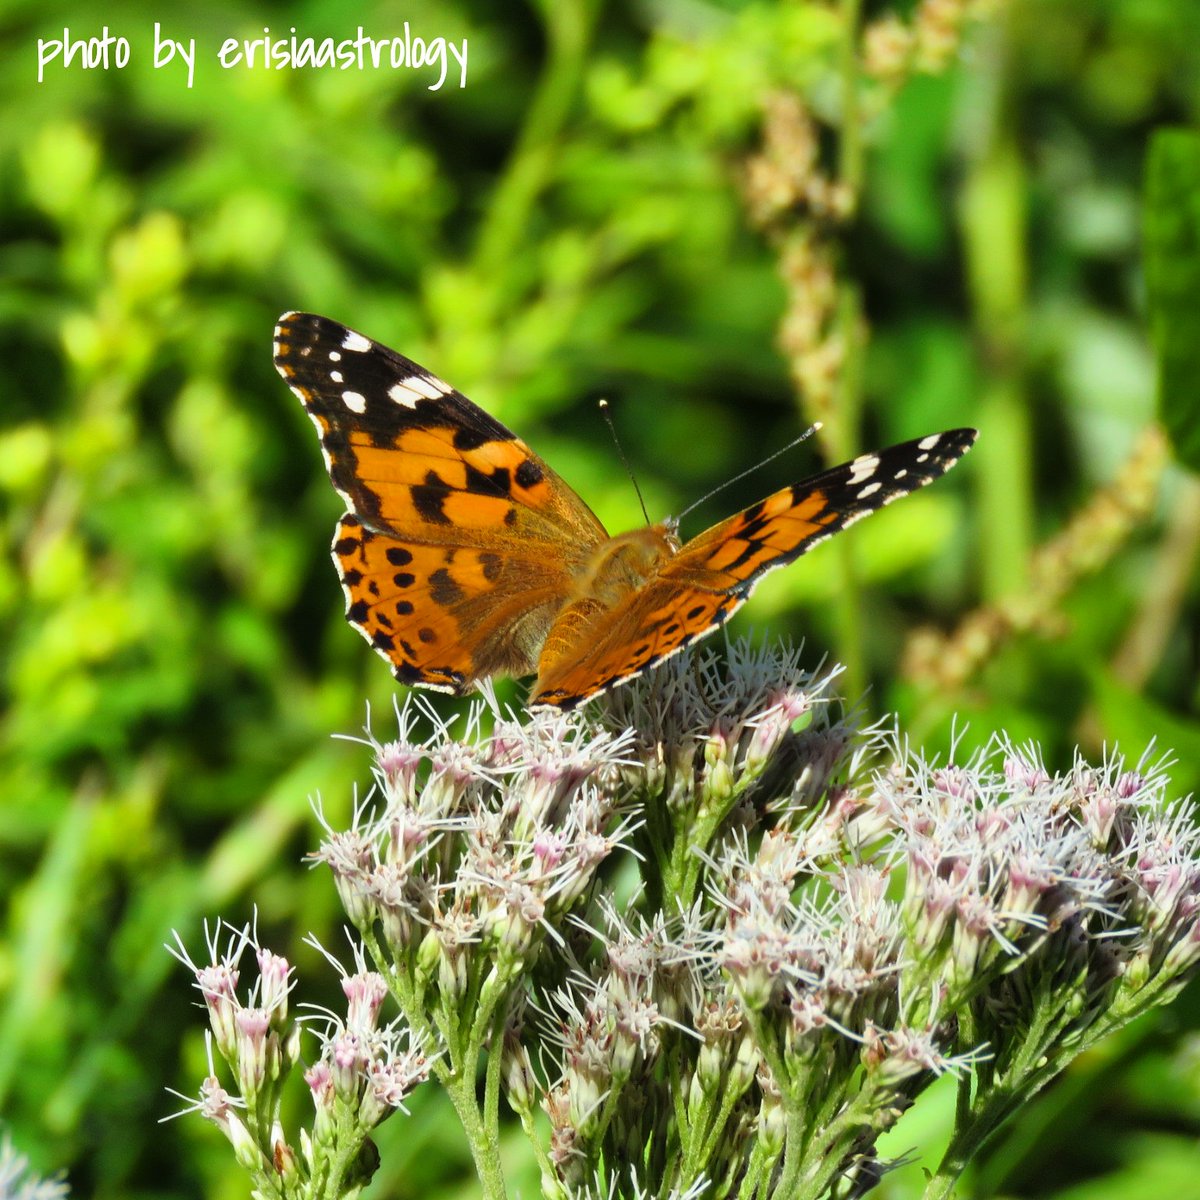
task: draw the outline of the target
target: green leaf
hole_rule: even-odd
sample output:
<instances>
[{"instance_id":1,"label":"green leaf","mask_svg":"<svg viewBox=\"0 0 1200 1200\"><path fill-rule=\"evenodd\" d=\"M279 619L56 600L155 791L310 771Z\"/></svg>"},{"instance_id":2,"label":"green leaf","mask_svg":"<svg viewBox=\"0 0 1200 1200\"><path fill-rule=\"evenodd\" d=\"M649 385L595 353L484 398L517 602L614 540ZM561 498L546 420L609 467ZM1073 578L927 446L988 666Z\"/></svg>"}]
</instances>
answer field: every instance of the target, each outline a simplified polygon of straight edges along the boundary
<instances>
[{"instance_id":1,"label":"green leaf","mask_svg":"<svg viewBox=\"0 0 1200 1200\"><path fill-rule=\"evenodd\" d=\"M1200 304L1196 303L1200 293L1200 134L1186 130L1161 130L1154 136L1149 155L1146 180L1145 252L1149 315L1159 374L1159 415L1170 436L1179 459L1194 470L1200 470Z\"/></svg>"}]
</instances>

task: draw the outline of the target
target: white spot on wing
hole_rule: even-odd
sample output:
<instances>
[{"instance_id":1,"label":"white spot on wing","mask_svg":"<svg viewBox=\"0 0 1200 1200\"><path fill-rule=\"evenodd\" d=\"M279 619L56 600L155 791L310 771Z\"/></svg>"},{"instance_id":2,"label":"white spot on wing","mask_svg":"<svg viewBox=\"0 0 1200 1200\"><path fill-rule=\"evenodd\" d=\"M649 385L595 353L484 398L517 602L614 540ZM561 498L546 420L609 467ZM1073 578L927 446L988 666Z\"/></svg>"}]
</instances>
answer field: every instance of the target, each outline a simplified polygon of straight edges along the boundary
<instances>
[{"instance_id":1,"label":"white spot on wing","mask_svg":"<svg viewBox=\"0 0 1200 1200\"><path fill-rule=\"evenodd\" d=\"M857 495L857 499L866 499L881 489L882 485L878 480L869 484L860 490Z\"/></svg>"},{"instance_id":2,"label":"white spot on wing","mask_svg":"<svg viewBox=\"0 0 1200 1200\"><path fill-rule=\"evenodd\" d=\"M346 391L342 393L342 399L347 408L356 413L361 413L365 411L366 405L366 399L362 394L351 391Z\"/></svg>"},{"instance_id":3,"label":"white spot on wing","mask_svg":"<svg viewBox=\"0 0 1200 1200\"><path fill-rule=\"evenodd\" d=\"M336 350L331 350L328 355L330 362L340 362L342 357L341 353Z\"/></svg>"},{"instance_id":4,"label":"white spot on wing","mask_svg":"<svg viewBox=\"0 0 1200 1200\"><path fill-rule=\"evenodd\" d=\"M335 370L330 372L330 377L332 381L339 384L343 382L343 376L341 372Z\"/></svg>"},{"instance_id":5,"label":"white spot on wing","mask_svg":"<svg viewBox=\"0 0 1200 1200\"><path fill-rule=\"evenodd\" d=\"M408 386L406 382L401 382L393 385L389 390L388 395L395 403L407 408L415 408L423 396Z\"/></svg>"},{"instance_id":6,"label":"white spot on wing","mask_svg":"<svg viewBox=\"0 0 1200 1200\"><path fill-rule=\"evenodd\" d=\"M933 449L941 439L941 434L933 434L922 439L918 442L918 446L921 450L926 451Z\"/></svg>"},{"instance_id":7,"label":"white spot on wing","mask_svg":"<svg viewBox=\"0 0 1200 1200\"><path fill-rule=\"evenodd\" d=\"M880 461L876 454L865 454L854 460L851 464L851 474L849 478L849 485L855 485L869 479L878 469Z\"/></svg>"},{"instance_id":8,"label":"white spot on wing","mask_svg":"<svg viewBox=\"0 0 1200 1200\"><path fill-rule=\"evenodd\" d=\"M346 335L342 343L342 348L348 351L360 353L368 351L372 346L371 341L355 331L347 330Z\"/></svg>"},{"instance_id":9,"label":"white spot on wing","mask_svg":"<svg viewBox=\"0 0 1200 1200\"><path fill-rule=\"evenodd\" d=\"M401 381L399 385L416 393L423 398L433 400L439 399L450 390L447 386L430 376L412 375Z\"/></svg>"}]
</instances>

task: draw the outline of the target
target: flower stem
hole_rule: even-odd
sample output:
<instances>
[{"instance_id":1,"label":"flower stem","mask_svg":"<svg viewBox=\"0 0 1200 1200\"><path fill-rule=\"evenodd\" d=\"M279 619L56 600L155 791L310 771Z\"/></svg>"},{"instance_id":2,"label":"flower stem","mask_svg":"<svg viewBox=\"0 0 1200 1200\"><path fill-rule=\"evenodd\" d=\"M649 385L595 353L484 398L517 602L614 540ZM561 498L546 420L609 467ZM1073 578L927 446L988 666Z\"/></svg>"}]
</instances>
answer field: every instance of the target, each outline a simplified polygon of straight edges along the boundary
<instances>
[{"instance_id":1,"label":"flower stem","mask_svg":"<svg viewBox=\"0 0 1200 1200\"><path fill-rule=\"evenodd\" d=\"M499 1150L499 1139L495 1128L489 1129L477 1100L474 1076L461 1070L445 1082L447 1092L454 1106L467 1139L485 1200L505 1200L506 1192Z\"/></svg>"}]
</instances>

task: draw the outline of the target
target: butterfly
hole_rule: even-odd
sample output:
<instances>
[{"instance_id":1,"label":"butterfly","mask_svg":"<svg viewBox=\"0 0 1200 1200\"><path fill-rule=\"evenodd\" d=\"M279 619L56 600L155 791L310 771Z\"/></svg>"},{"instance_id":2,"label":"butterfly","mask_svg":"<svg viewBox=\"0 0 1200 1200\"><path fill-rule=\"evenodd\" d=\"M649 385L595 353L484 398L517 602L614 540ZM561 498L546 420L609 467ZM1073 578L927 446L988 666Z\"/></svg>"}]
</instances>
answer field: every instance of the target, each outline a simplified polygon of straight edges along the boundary
<instances>
[{"instance_id":1,"label":"butterfly","mask_svg":"<svg viewBox=\"0 0 1200 1200\"><path fill-rule=\"evenodd\" d=\"M461 694L489 675L537 676L528 704L570 709L634 677L722 625L748 598L758 580L862 517L943 475L972 446L976 430L954 429L864 455L772 494L682 544L672 519L612 537L582 499L517 436L442 380L403 356L326 317L288 312L275 329L274 364L315 423L330 478L348 508L338 524L331 551L346 595L346 618L387 661L400 682Z\"/></svg>"}]
</instances>

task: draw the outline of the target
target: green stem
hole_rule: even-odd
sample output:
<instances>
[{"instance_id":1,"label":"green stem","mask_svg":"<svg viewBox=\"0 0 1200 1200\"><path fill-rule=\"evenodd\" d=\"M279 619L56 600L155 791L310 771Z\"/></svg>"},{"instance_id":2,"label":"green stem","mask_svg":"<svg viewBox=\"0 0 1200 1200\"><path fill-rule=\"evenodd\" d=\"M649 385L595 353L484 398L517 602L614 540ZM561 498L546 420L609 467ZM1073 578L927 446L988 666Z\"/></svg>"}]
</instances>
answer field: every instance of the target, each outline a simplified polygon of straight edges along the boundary
<instances>
[{"instance_id":1,"label":"green stem","mask_svg":"<svg viewBox=\"0 0 1200 1200\"><path fill-rule=\"evenodd\" d=\"M841 102L841 135L839 147L839 173L841 182L849 188L856 199L861 187L863 165L863 146L861 132L859 96L859 54L858 47L861 0L842 0L840 7L843 39L840 50Z\"/></svg>"},{"instance_id":2,"label":"green stem","mask_svg":"<svg viewBox=\"0 0 1200 1200\"><path fill-rule=\"evenodd\" d=\"M1073 979L1047 980L1033 1006L1033 1019L1009 1065L986 1085L979 1083L974 1098L960 1084L954 1134L938 1168L924 1194L925 1200L935 1200L952 1195L956 1182L979 1151L1013 1114L1023 1107L1062 1070L1079 1049L1063 1054L1061 1041L1073 1018L1058 1001L1057 994L1085 986L1085 978L1079 976ZM973 1041L979 1038L972 1021L969 1030Z\"/></svg>"},{"instance_id":3,"label":"green stem","mask_svg":"<svg viewBox=\"0 0 1200 1200\"><path fill-rule=\"evenodd\" d=\"M506 979L497 965L493 965L486 978L480 987L475 1005L476 1012L468 1037L468 1053L476 1057L482 1050L485 1042L493 1031L493 1019L501 1000L507 997L509 988Z\"/></svg>"},{"instance_id":4,"label":"green stem","mask_svg":"<svg viewBox=\"0 0 1200 1200\"><path fill-rule=\"evenodd\" d=\"M529 214L553 167L558 138L577 93L596 7L594 0L573 0L567 3L537 0L545 28L547 43L547 63L540 78L518 140L483 220L474 257L474 270L483 278L500 278L506 264L513 262L526 238Z\"/></svg>"},{"instance_id":5,"label":"green stem","mask_svg":"<svg viewBox=\"0 0 1200 1200\"><path fill-rule=\"evenodd\" d=\"M546 1181L557 1179L555 1168L543 1143L543 1139L539 1135L534 1120L534 1113L532 1109L524 1108L517 1111L523 1130L535 1156L544 1186Z\"/></svg>"},{"instance_id":6,"label":"green stem","mask_svg":"<svg viewBox=\"0 0 1200 1200\"><path fill-rule=\"evenodd\" d=\"M702 1118L697 1124L698 1138L688 1138L692 1145L685 1157L683 1178L687 1180L699 1178L715 1149L733 1111L747 1089L751 1080L747 1079L745 1086L739 1089L727 1087L722 1090L720 1103L714 1114L710 1099L706 1096L702 1111Z\"/></svg>"},{"instance_id":7,"label":"green stem","mask_svg":"<svg viewBox=\"0 0 1200 1200\"><path fill-rule=\"evenodd\" d=\"M643 793L637 803L645 818L637 837L636 847L643 856L643 866L640 872L646 892L646 905L649 912L663 907L664 889L669 886L670 868L671 823L668 808L667 791L663 789L657 793Z\"/></svg>"},{"instance_id":8,"label":"green stem","mask_svg":"<svg viewBox=\"0 0 1200 1200\"><path fill-rule=\"evenodd\" d=\"M446 1090L454 1106L467 1139L477 1174L485 1200L505 1200L506 1192L499 1150L499 1139L496 1129L489 1129L478 1104L473 1073L460 1071L445 1081Z\"/></svg>"},{"instance_id":9,"label":"green stem","mask_svg":"<svg viewBox=\"0 0 1200 1200\"><path fill-rule=\"evenodd\" d=\"M799 1200L799 1182L802 1165L805 1157L803 1152L804 1136L807 1131L808 1123L807 1115L798 1109L792 1109L787 1116L783 1170L777 1185L777 1191L780 1196L794 1197Z\"/></svg>"},{"instance_id":10,"label":"green stem","mask_svg":"<svg viewBox=\"0 0 1200 1200\"><path fill-rule=\"evenodd\" d=\"M969 80L977 126L969 143L975 148L962 194L960 215L975 322L990 384L979 403L979 424L988 432L979 445L974 468L981 493L981 580L985 601L1021 592L1034 538L1032 495L1031 417L1026 375L1026 333L1024 326L1028 291L1026 198L1029 192L1025 168L1011 128L1008 99L1004 91L1006 49L1004 27L996 27L981 48L978 68Z\"/></svg>"},{"instance_id":11,"label":"green stem","mask_svg":"<svg viewBox=\"0 0 1200 1200\"><path fill-rule=\"evenodd\" d=\"M462 1036L461 1021L454 1020L454 1014L436 1013L432 1024L416 987L403 968L391 962L380 945L373 929L359 929L375 967L385 978L411 1030L425 1043L433 1043L432 1030L436 1026L446 1050L446 1057L434 1060L433 1074L444 1087L454 1106L465 1134L486 1200L504 1200L506 1193L499 1153L498 1102L502 1052L489 1055L485 1086L485 1111L481 1111L475 1091L476 1065L502 991L501 987L483 988L475 1006L479 1009L472 1029ZM502 1039L502 1012L500 1034Z\"/></svg>"},{"instance_id":12,"label":"green stem","mask_svg":"<svg viewBox=\"0 0 1200 1200\"><path fill-rule=\"evenodd\" d=\"M737 1193L737 1200L752 1200L757 1195L765 1196L769 1180L778 1155L768 1155L763 1145L762 1139L756 1139L751 1154L749 1165Z\"/></svg>"},{"instance_id":13,"label":"green stem","mask_svg":"<svg viewBox=\"0 0 1200 1200\"><path fill-rule=\"evenodd\" d=\"M974 1071L968 1070L960 1074L957 1081L956 1098L955 1129L961 1128L969 1121L973 1095L973 1083L977 1077ZM970 1003L964 1003L960 1009L958 1045L973 1048L977 1043L977 1024L974 1011Z\"/></svg>"},{"instance_id":14,"label":"green stem","mask_svg":"<svg viewBox=\"0 0 1200 1200\"><path fill-rule=\"evenodd\" d=\"M842 1168L843 1161L859 1131L869 1123L874 1104L874 1091L866 1090L856 1097L835 1120L814 1131L812 1115L800 1107L789 1113L784 1169L774 1193L798 1200L818 1200L827 1193L829 1187Z\"/></svg>"},{"instance_id":15,"label":"green stem","mask_svg":"<svg viewBox=\"0 0 1200 1200\"><path fill-rule=\"evenodd\" d=\"M865 1087L845 1108L841 1114L824 1126L819 1127L817 1136L811 1138L803 1154L797 1155L798 1167L808 1164L810 1169L802 1184L793 1192L780 1194L796 1195L797 1200L816 1200L826 1194L833 1180L842 1169L843 1161L860 1131L871 1123L871 1118L877 1107L875 1089Z\"/></svg>"},{"instance_id":16,"label":"green stem","mask_svg":"<svg viewBox=\"0 0 1200 1200\"><path fill-rule=\"evenodd\" d=\"M675 830L668 862L664 875L663 895L671 897L679 911L687 911L694 899L694 894L702 864L693 852L693 848L706 850L712 833L708 824L697 821L693 824L677 826Z\"/></svg>"},{"instance_id":17,"label":"green stem","mask_svg":"<svg viewBox=\"0 0 1200 1200\"><path fill-rule=\"evenodd\" d=\"M485 1079L485 1094L483 1116L485 1129L492 1140L498 1144L499 1138L499 1101L503 1064L504 1032L507 1015L503 1009L498 1009L491 1023L491 1035L487 1051L487 1061Z\"/></svg>"},{"instance_id":18,"label":"green stem","mask_svg":"<svg viewBox=\"0 0 1200 1200\"><path fill-rule=\"evenodd\" d=\"M701 1123L707 1120L711 1107L709 1097L705 1094L695 1123L689 1118L690 1102L684 1095L689 1086L685 1075L681 1068L681 1058L677 1046L667 1066L667 1074L669 1093L674 1111L675 1125L678 1133L684 1176L688 1172L694 1160L693 1149L696 1139L696 1132Z\"/></svg>"}]
</instances>

